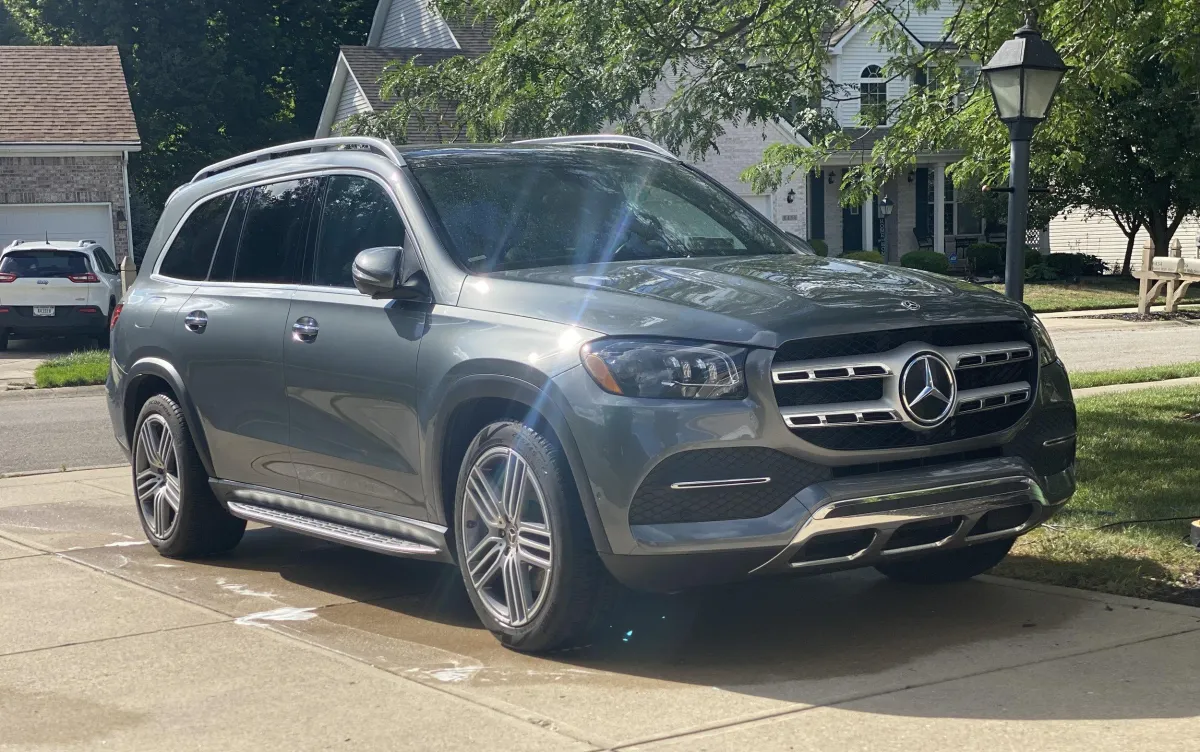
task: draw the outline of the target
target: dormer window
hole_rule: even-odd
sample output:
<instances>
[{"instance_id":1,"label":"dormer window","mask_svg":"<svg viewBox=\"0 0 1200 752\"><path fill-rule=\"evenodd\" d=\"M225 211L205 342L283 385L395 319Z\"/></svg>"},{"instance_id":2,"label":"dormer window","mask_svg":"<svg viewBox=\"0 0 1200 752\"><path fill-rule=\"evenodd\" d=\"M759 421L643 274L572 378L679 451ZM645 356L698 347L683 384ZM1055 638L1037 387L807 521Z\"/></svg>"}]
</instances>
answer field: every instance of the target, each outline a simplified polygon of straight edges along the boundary
<instances>
[{"instance_id":1,"label":"dormer window","mask_svg":"<svg viewBox=\"0 0 1200 752\"><path fill-rule=\"evenodd\" d=\"M876 65L869 65L862 70L860 76L860 111L863 121L868 124L879 125L886 124L887 88L880 66Z\"/></svg>"}]
</instances>

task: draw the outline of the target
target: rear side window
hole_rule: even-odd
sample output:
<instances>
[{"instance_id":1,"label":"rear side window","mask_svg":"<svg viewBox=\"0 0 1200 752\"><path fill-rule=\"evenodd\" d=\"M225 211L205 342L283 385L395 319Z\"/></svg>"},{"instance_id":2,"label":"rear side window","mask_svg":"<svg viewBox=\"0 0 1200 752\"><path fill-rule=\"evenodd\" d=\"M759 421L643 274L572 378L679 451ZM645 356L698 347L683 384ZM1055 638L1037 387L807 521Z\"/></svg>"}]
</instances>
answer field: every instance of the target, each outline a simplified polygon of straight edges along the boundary
<instances>
[{"instance_id":1,"label":"rear side window","mask_svg":"<svg viewBox=\"0 0 1200 752\"><path fill-rule=\"evenodd\" d=\"M85 274L91 271L85 254L74 251L51 250L31 250L13 251L0 258L0 273L12 274L17 277L64 278L72 275Z\"/></svg>"},{"instance_id":2,"label":"rear side window","mask_svg":"<svg viewBox=\"0 0 1200 752\"><path fill-rule=\"evenodd\" d=\"M159 269L159 273L172 278L197 281L206 279L213 257L214 250L220 237L233 196L226 194L204 202L193 211L175 236Z\"/></svg>"},{"instance_id":3,"label":"rear side window","mask_svg":"<svg viewBox=\"0 0 1200 752\"><path fill-rule=\"evenodd\" d=\"M247 206L254 189L247 189L237 193L218 244L209 275L209 281L228 282L232 280L233 269L245 220Z\"/></svg>"},{"instance_id":4,"label":"rear side window","mask_svg":"<svg viewBox=\"0 0 1200 752\"><path fill-rule=\"evenodd\" d=\"M376 181L363 177L342 175L329 178L318 232L312 283L321 286L353 287L352 270L353 261L359 252L370 248L403 245L405 227L390 195Z\"/></svg>"},{"instance_id":5,"label":"rear side window","mask_svg":"<svg viewBox=\"0 0 1200 752\"><path fill-rule=\"evenodd\" d=\"M93 257L100 271L107 274L118 274L117 270L114 264L105 249L98 247L93 250Z\"/></svg>"},{"instance_id":6,"label":"rear side window","mask_svg":"<svg viewBox=\"0 0 1200 752\"><path fill-rule=\"evenodd\" d=\"M245 222L234 265L233 282L280 283L285 284L297 281L299 264L304 255L318 179L311 178L271 184L255 188L250 195Z\"/></svg>"}]
</instances>

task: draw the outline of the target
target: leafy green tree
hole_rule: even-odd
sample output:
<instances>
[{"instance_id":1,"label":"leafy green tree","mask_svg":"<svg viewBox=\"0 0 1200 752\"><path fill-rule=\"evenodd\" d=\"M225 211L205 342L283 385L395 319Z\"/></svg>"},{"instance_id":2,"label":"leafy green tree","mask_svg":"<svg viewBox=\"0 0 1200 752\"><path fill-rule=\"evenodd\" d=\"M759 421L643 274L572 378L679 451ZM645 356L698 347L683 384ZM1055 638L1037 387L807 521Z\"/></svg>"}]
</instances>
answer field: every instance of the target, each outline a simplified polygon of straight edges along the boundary
<instances>
[{"instance_id":1,"label":"leafy green tree","mask_svg":"<svg viewBox=\"0 0 1200 752\"><path fill-rule=\"evenodd\" d=\"M904 27L912 15L953 0L842 2L836 0L512 0L432 0L446 16L486 15L496 22L493 52L475 60L457 58L433 67L399 65L384 74L384 90L397 98L403 113L360 119L351 127L392 133L414 127L413 111L432 110L435 102L458 101L458 125L473 139L595 131L608 125L656 140L677 152L702 156L731 123L781 123L810 139L812 148L781 144L767 147L763 161L744 176L761 189L775 185L796 170L808 171L850 145L851 135L836 126L827 103L859 96L853 85L835 81L830 65L829 36L852 21L868 23L872 39L887 52L884 78L920 81L901 99L863 113L861 125L869 127L885 118L889 125L867 158L849 168L842 182L844 203L859 203L889 177L908 171L919 152L956 151L964 155L950 169L956 185L1003 185L1008 179L1008 138L982 81L965 79L959 64L965 59L984 63L1021 23L1030 5L1041 11L1041 27L1072 68L1064 80L1049 120L1038 128L1032 148L1034 182L1053 191L1035 200L1035 212L1044 215L1088 201L1148 229L1161 253L1183 217L1196 210L1191 165L1200 165L1191 112L1200 86L1200 5L1193 0L998 0L970 4L956 0L940 44L917 45ZM1110 184L1120 177L1139 185L1117 193ZM1099 125L1118 118L1119 139ZM1123 149L1137 168L1127 173L1118 149Z\"/></svg>"},{"instance_id":2,"label":"leafy green tree","mask_svg":"<svg viewBox=\"0 0 1200 752\"><path fill-rule=\"evenodd\" d=\"M4 5L0 2L0 45L15 45L28 44L28 40Z\"/></svg>"},{"instance_id":3,"label":"leafy green tree","mask_svg":"<svg viewBox=\"0 0 1200 752\"><path fill-rule=\"evenodd\" d=\"M311 136L319 118L340 44L363 43L376 5L375 0L171 0L133 3L122 0L0 0L34 44L119 45L144 149L131 160L131 177L142 206L160 207L168 193L207 163L275 143Z\"/></svg>"}]
</instances>

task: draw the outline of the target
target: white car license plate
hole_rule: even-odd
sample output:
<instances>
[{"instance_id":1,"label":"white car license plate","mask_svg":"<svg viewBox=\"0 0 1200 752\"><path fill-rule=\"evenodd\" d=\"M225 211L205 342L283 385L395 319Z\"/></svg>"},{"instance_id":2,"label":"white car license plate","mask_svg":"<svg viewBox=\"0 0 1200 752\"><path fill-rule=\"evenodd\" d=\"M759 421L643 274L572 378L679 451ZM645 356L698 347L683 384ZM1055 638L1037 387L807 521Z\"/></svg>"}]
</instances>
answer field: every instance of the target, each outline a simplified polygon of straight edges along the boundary
<instances>
[{"instance_id":1,"label":"white car license plate","mask_svg":"<svg viewBox=\"0 0 1200 752\"><path fill-rule=\"evenodd\" d=\"M35 306L33 309L33 316L55 316L55 307L51 306Z\"/></svg>"}]
</instances>

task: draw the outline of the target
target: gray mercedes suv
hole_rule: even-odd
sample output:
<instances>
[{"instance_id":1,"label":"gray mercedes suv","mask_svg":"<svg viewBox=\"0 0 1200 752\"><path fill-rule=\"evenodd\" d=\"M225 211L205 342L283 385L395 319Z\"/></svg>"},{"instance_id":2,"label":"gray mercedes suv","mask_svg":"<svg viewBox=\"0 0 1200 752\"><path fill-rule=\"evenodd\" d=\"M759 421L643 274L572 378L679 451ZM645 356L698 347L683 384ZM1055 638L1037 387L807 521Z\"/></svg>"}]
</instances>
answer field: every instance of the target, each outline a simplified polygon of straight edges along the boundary
<instances>
[{"instance_id":1,"label":"gray mercedes suv","mask_svg":"<svg viewBox=\"0 0 1200 752\"><path fill-rule=\"evenodd\" d=\"M171 195L147 250L140 276L113 315L109 403L116 435L131 456L138 514L150 542L166 557L210 556L237 545L249 520L371 550L456 564L480 619L506 646L543 651L585 640L618 586L667 591L756 576L872 566L898 580L936 583L971 578L998 563L1018 536L1049 518L1074 492L1075 412L1066 374L1043 327L1025 306L969 283L906 269L818 257L718 184L653 144L628 137L594 136L494 145L399 148L374 139L327 139L264 150L209 167Z\"/></svg>"}]
</instances>

